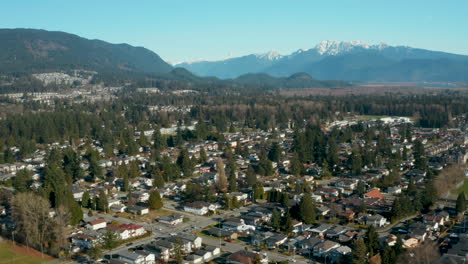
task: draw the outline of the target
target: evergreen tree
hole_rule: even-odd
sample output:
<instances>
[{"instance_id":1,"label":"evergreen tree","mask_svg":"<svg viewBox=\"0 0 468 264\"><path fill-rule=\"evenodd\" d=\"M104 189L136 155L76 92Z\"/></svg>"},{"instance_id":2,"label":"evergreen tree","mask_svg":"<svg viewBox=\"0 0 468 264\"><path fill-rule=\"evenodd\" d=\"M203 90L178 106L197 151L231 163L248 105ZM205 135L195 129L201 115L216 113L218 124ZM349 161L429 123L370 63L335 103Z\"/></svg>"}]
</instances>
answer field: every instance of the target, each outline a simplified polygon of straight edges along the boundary
<instances>
[{"instance_id":1,"label":"evergreen tree","mask_svg":"<svg viewBox=\"0 0 468 264\"><path fill-rule=\"evenodd\" d=\"M136 178L140 176L140 170L139 165L137 160L134 160L130 162L130 167L128 172L129 178Z\"/></svg>"},{"instance_id":2,"label":"evergreen tree","mask_svg":"<svg viewBox=\"0 0 468 264\"><path fill-rule=\"evenodd\" d=\"M163 202L160 195L159 191L155 189L150 194L149 201L148 199L149 208L152 209L159 209L163 207Z\"/></svg>"},{"instance_id":3,"label":"evergreen tree","mask_svg":"<svg viewBox=\"0 0 468 264\"><path fill-rule=\"evenodd\" d=\"M228 183L229 183L228 187L229 192L237 192L238 190L236 175L231 171L229 174Z\"/></svg>"},{"instance_id":4,"label":"evergreen tree","mask_svg":"<svg viewBox=\"0 0 468 264\"><path fill-rule=\"evenodd\" d=\"M384 249L383 251L382 258L382 264L395 264L397 259L397 257L393 248L387 245Z\"/></svg>"},{"instance_id":5,"label":"evergreen tree","mask_svg":"<svg viewBox=\"0 0 468 264\"><path fill-rule=\"evenodd\" d=\"M13 151L9 148L8 148L4 151L3 158L3 159L5 163L14 163L15 160Z\"/></svg>"},{"instance_id":6,"label":"evergreen tree","mask_svg":"<svg viewBox=\"0 0 468 264\"><path fill-rule=\"evenodd\" d=\"M422 195L422 204L424 208L428 208L436 201L437 197L437 192L433 183L431 180L427 180L425 184L424 189Z\"/></svg>"},{"instance_id":7,"label":"evergreen tree","mask_svg":"<svg viewBox=\"0 0 468 264\"><path fill-rule=\"evenodd\" d=\"M89 171L89 175L90 177L92 182L96 181L96 179L101 178L102 178L103 174L102 173L102 169L100 165L99 165L97 161L93 160L91 162L90 160Z\"/></svg>"},{"instance_id":8,"label":"evergreen tree","mask_svg":"<svg viewBox=\"0 0 468 264\"><path fill-rule=\"evenodd\" d=\"M106 231L102 237L102 247L105 249L109 250L114 248L118 246L119 245L118 240L118 238L115 233L109 230L107 231Z\"/></svg>"},{"instance_id":9,"label":"evergreen tree","mask_svg":"<svg viewBox=\"0 0 468 264\"><path fill-rule=\"evenodd\" d=\"M148 146L149 142L148 144L148 140L146 136L145 135L143 130L140 130L139 144L141 147L145 147Z\"/></svg>"},{"instance_id":10,"label":"evergreen tree","mask_svg":"<svg viewBox=\"0 0 468 264\"><path fill-rule=\"evenodd\" d=\"M457 198L456 203L456 210L457 214L463 214L466 210L466 203L465 194L462 190L462 192L460 192Z\"/></svg>"},{"instance_id":11,"label":"evergreen tree","mask_svg":"<svg viewBox=\"0 0 468 264\"><path fill-rule=\"evenodd\" d=\"M268 159L271 161L275 162L279 162L281 159L282 154L282 150L280 145L278 142L274 142L268 154Z\"/></svg>"},{"instance_id":12,"label":"evergreen tree","mask_svg":"<svg viewBox=\"0 0 468 264\"><path fill-rule=\"evenodd\" d=\"M301 221L302 221L306 224L312 224L316 222L315 206L311 197L309 194L304 194L299 206L299 213Z\"/></svg>"},{"instance_id":13,"label":"evergreen tree","mask_svg":"<svg viewBox=\"0 0 468 264\"><path fill-rule=\"evenodd\" d=\"M364 242L365 241L361 238L359 238L359 239L355 241L353 247L353 252L352 250L351 255L352 263L355 264L366 264L367 262L367 253L368 253L366 245Z\"/></svg>"},{"instance_id":14,"label":"evergreen tree","mask_svg":"<svg viewBox=\"0 0 468 264\"><path fill-rule=\"evenodd\" d=\"M164 179L162 175L162 172L158 169L153 169L152 173L153 185L159 188L160 188L164 187L165 183Z\"/></svg>"},{"instance_id":15,"label":"evergreen tree","mask_svg":"<svg viewBox=\"0 0 468 264\"><path fill-rule=\"evenodd\" d=\"M30 190L30 187L33 182L32 175L32 171L24 169L22 170L17 171L16 175L12 179L12 185L16 192L26 192Z\"/></svg>"},{"instance_id":16,"label":"evergreen tree","mask_svg":"<svg viewBox=\"0 0 468 264\"><path fill-rule=\"evenodd\" d=\"M71 180L67 180L67 181L70 185L71 183L79 180L84 178L84 172L82 168L80 166L80 157L73 149L69 148L64 152L63 165L63 169L65 173L65 174L70 176Z\"/></svg>"},{"instance_id":17,"label":"evergreen tree","mask_svg":"<svg viewBox=\"0 0 468 264\"><path fill-rule=\"evenodd\" d=\"M203 164L207 162L208 160L208 158L206 152L204 148L201 148L200 151L200 155L199 153L200 159L200 163Z\"/></svg>"},{"instance_id":18,"label":"evergreen tree","mask_svg":"<svg viewBox=\"0 0 468 264\"><path fill-rule=\"evenodd\" d=\"M276 208L274 208L271 220L271 226L275 231L279 229L280 227L281 220L281 216L279 212Z\"/></svg>"},{"instance_id":19,"label":"evergreen tree","mask_svg":"<svg viewBox=\"0 0 468 264\"><path fill-rule=\"evenodd\" d=\"M69 190L67 190L68 201L67 202L66 207L67 207L70 214L69 222L71 225L75 225L79 223L83 218L83 212L80 206L75 200L71 191Z\"/></svg>"},{"instance_id":20,"label":"evergreen tree","mask_svg":"<svg viewBox=\"0 0 468 264\"><path fill-rule=\"evenodd\" d=\"M264 176L270 176L274 173L274 169L273 168L272 163L267 157L266 153L263 151L261 151L259 157L258 173Z\"/></svg>"},{"instance_id":21,"label":"evergreen tree","mask_svg":"<svg viewBox=\"0 0 468 264\"><path fill-rule=\"evenodd\" d=\"M279 201L282 206L287 207L289 206L289 197L288 193L282 192L281 191Z\"/></svg>"},{"instance_id":22,"label":"evergreen tree","mask_svg":"<svg viewBox=\"0 0 468 264\"><path fill-rule=\"evenodd\" d=\"M180 178L180 174L179 167L172 162L170 158L166 155L164 155L161 162L161 168L160 168L163 173L163 177L166 183L167 182L173 181Z\"/></svg>"},{"instance_id":23,"label":"evergreen tree","mask_svg":"<svg viewBox=\"0 0 468 264\"><path fill-rule=\"evenodd\" d=\"M158 153L163 150L166 146L166 141L162 136L160 132L160 128L158 127L156 128L155 129L153 135L153 147L154 151Z\"/></svg>"},{"instance_id":24,"label":"evergreen tree","mask_svg":"<svg viewBox=\"0 0 468 264\"><path fill-rule=\"evenodd\" d=\"M292 218L289 212L288 211L283 219L282 223L281 228L285 233L291 233L293 229Z\"/></svg>"},{"instance_id":25,"label":"evergreen tree","mask_svg":"<svg viewBox=\"0 0 468 264\"><path fill-rule=\"evenodd\" d=\"M247 169L246 176L247 185L250 186L252 186L256 184L257 182L257 177L255 173L254 169L250 164Z\"/></svg>"},{"instance_id":26,"label":"evergreen tree","mask_svg":"<svg viewBox=\"0 0 468 264\"><path fill-rule=\"evenodd\" d=\"M128 170L126 165L122 163L123 164L119 165L117 172L117 177L121 178L123 179L126 175L128 178Z\"/></svg>"},{"instance_id":27,"label":"evergreen tree","mask_svg":"<svg viewBox=\"0 0 468 264\"><path fill-rule=\"evenodd\" d=\"M393 249L395 253L396 256L400 255L404 250L403 245L403 241L400 235L398 235L397 238L396 243L393 247Z\"/></svg>"},{"instance_id":28,"label":"evergreen tree","mask_svg":"<svg viewBox=\"0 0 468 264\"><path fill-rule=\"evenodd\" d=\"M192 160L191 160L187 149L184 148L180 153L177 159L177 164L184 175L184 177L191 177L193 173L193 167Z\"/></svg>"},{"instance_id":29,"label":"evergreen tree","mask_svg":"<svg viewBox=\"0 0 468 264\"><path fill-rule=\"evenodd\" d=\"M104 212L107 212L108 210L108 202L107 197L104 191L102 189L99 193L99 196L97 197L96 204L96 210Z\"/></svg>"},{"instance_id":30,"label":"evergreen tree","mask_svg":"<svg viewBox=\"0 0 468 264\"><path fill-rule=\"evenodd\" d=\"M351 170L353 174L358 175L361 173L362 167L362 159L360 154L357 148L353 148L353 150L351 156Z\"/></svg>"},{"instance_id":31,"label":"evergreen tree","mask_svg":"<svg viewBox=\"0 0 468 264\"><path fill-rule=\"evenodd\" d=\"M82 207L87 208L91 207L90 206L91 201L92 203L89 192L87 191L86 190L83 194L81 203Z\"/></svg>"},{"instance_id":32,"label":"evergreen tree","mask_svg":"<svg viewBox=\"0 0 468 264\"><path fill-rule=\"evenodd\" d=\"M327 161L324 161L322 165L322 174L321 174L323 178L328 178L332 176L332 174L329 169L329 165L328 165Z\"/></svg>"},{"instance_id":33,"label":"evergreen tree","mask_svg":"<svg viewBox=\"0 0 468 264\"><path fill-rule=\"evenodd\" d=\"M259 199L263 199L264 197L264 188L262 184L257 184L259 183L253 185L255 186L252 187L253 191L253 196L255 200Z\"/></svg>"},{"instance_id":34,"label":"evergreen tree","mask_svg":"<svg viewBox=\"0 0 468 264\"><path fill-rule=\"evenodd\" d=\"M380 239L376 231L374 226L370 225L366 233L366 243L368 251L371 257L372 256L373 256L379 252L380 245L379 244Z\"/></svg>"},{"instance_id":35,"label":"evergreen tree","mask_svg":"<svg viewBox=\"0 0 468 264\"><path fill-rule=\"evenodd\" d=\"M421 141L419 139L414 142L414 148L413 155L415 160L414 165L416 169L425 170L427 170L428 165L427 160L425 156L424 146Z\"/></svg>"},{"instance_id":36,"label":"evergreen tree","mask_svg":"<svg viewBox=\"0 0 468 264\"><path fill-rule=\"evenodd\" d=\"M355 192L356 194L361 196L362 195L366 192L366 186L365 182L361 181L359 181L356 188Z\"/></svg>"},{"instance_id":37,"label":"evergreen tree","mask_svg":"<svg viewBox=\"0 0 468 264\"><path fill-rule=\"evenodd\" d=\"M290 167L289 169L291 173L295 176L300 176L303 170L303 166L300 160L298 153L294 152L296 153L293 153L293 156L290 162Z\"/></svg>"},{"instance_id":38,"label":"evergreen tree","mask_svg":"<svg viewBox=\"0 0 468 264\"><path fill-rule=\"evenodd\" d=\"M232 201L225 192L223 195L222 201L223 200L225 207L226 210L230 210L234 208L233 207Z\"/></svg>"},{"instance_id":39,"label":"evergreen tree","mask_svg":"<svg viewBox=\"0 0 468 264\"><path fill-rule=\"evenodd\" d=\"M339 160L338 153L338 147L337 145L336 140L334 137L330 137L328 141L328 145L327 162L328 160L329 169L331 169L333 171L336 165L338 165Z\"/></svg>"},{"instance_id":40,"label":"evergreen tree","mask_svg":"<svg viewBox=\"0 0 468 264\"><path fill-rule=\"evenodd\" d=\"M129 178L127 173L123 175L122 182L123 182L122 191L126 192L130 191Z\"/></svg>"}]
</instances>

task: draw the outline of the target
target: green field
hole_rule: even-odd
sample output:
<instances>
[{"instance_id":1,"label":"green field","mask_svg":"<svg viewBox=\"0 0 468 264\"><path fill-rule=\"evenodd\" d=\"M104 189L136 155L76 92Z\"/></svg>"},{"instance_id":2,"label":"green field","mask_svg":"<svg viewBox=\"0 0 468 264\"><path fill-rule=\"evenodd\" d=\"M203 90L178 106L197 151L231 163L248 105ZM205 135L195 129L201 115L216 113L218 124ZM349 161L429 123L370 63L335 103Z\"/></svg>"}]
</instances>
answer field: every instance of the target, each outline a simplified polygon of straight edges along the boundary
<instances>
[{"instance_id":1,"label":"green field","mask_svg":"<svg viewBox=\"0 0 468 264\"><path fill-rule=\"evenodd\" d=\"M465 191L464 192L466 196L468 193L468 179L465 179L464 182L464 184L457 189L452 191L452 193L458 195L461 191Z\"/></svg>"},{"instance_id":2,"label":"green field","mask_svg":"<svg viewBox=\"0 0 468 264\"><path fill-rule=\"evenodd\" d=\"M23 246L13 246L12 243L6 243L2 242L4 243L0 243L0 264L34 264L45 263L54 259L46 255L42 259L40 252L32 249L29 249Z\"/></svg>"}]
</instances>

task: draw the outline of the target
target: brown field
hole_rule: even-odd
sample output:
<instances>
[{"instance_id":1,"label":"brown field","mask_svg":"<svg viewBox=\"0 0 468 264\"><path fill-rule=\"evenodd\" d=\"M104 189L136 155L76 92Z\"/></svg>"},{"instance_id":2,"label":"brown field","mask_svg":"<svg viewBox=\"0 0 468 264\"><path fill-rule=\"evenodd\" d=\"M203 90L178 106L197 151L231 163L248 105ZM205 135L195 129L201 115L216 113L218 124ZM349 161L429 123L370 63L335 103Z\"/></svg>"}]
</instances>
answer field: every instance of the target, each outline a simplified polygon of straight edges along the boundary
<instances>
[{"instance_id":1,"label":"brown field","mask_svg":"<svg viewBox=\"0 0 468 264\"><path fill-rule=\"evenodd\" d=\"M54 260L54 258L47 255L43 255L38 251L20 244L14 244L11 241L7 242L0 242L0 264L36 264L48 262Z\"/></svg>"}]
</instances>

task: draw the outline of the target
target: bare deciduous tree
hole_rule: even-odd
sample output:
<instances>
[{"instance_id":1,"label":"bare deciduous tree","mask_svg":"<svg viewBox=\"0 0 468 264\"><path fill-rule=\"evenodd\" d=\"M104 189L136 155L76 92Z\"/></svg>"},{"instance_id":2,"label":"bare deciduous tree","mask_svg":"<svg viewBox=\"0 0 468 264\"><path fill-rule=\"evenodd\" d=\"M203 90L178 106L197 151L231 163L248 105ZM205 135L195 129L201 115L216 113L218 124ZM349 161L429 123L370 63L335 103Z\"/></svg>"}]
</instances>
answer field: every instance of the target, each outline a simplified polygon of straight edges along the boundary
<instances>
[{"instance_id":1,"label":"bare deciduous tree","mask_svg":"<svg viewBox=\"0 0 468 264\"><path fill-rule=\"evenodd\" d=\"M440 263L440 256L439 251L435 243L428 241L423 243L414 249L408 251L400 257L398 263L403 264L436 264Z\"/></svg>"},{"instance_id":2,"label":"bare deciduous tree","mask_svg":"<svg viewBox=\"0 0 468 264\"><path fill-rule=\"evenodd\" d=\"M41 250L42 253L44 250L44 246L49 229L50 223L49 215L50 205L49 201L32 193L18 193L12 200L12 212L16 222L16 231L20 239L21 239L29 245Z\"/></svg>"},{"instance_id":3,"label":"bare deciduous tree","mask_svg":"<svg viewBox=\"0 0 468 264\"><path fill-rule=\"evenodd\" d=\"M227 179L226 177L224 163L222 159L218 157L216 165L218 173L217 183L217 187L219 191L225 190L225 189L227 185Z\"/></svg>"}]
</instances>

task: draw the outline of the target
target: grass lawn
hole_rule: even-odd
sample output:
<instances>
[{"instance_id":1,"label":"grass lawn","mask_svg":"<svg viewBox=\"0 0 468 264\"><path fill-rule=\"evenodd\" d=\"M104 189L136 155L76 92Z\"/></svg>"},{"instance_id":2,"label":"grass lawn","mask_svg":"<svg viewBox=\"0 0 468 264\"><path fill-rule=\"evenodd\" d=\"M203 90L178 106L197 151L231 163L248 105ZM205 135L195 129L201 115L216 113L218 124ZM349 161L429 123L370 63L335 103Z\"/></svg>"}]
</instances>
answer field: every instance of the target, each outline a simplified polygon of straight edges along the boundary
<instances>
[{"instance_id":1,"label":"grass lawn","mask_svg":"<svg viewBox=\"0 0 468 264\"><path fill-rule=\"evenodd\" d=\"M453 194L457 195L461 192L464 191L465 195L468 194L468 179L465 179L464 182L464 184L457 189L450 192Z\"/></svg>"},{"instance_id":2,"label":"grass lawn","mask_svg":"<svg viewBox=\"0 0 468 264\"><path fill-rule=\"evenodd\" d=\"M2 242L0 245L0 264L33 264L44 263L55 259L46 255L42 258L41 253L35 250L18 244L14 246L11 242Z\"/></svg>"}]
</instances>

